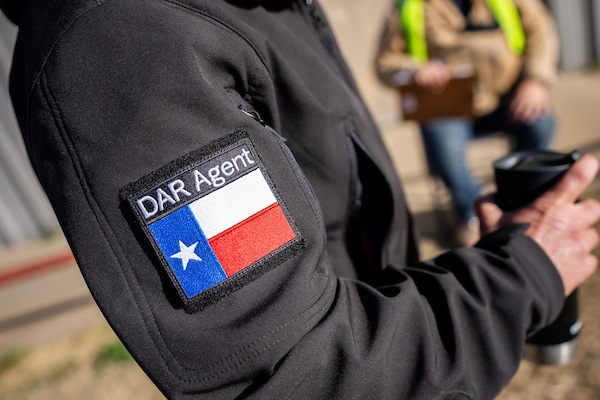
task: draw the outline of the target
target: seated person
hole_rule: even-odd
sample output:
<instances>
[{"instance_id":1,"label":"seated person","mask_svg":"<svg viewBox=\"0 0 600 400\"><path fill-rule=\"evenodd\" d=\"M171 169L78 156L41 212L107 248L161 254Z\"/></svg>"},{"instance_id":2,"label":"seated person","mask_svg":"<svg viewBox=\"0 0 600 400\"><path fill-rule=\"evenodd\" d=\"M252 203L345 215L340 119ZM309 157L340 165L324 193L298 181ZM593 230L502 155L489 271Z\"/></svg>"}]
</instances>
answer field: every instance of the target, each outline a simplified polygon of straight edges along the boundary
<instances>
[{"instance_id":1,"label":"seated person","mask_svg":"<svg viewBox=\"0 0 600 400\"><path fill-rule=\"evenodd\" d=\"M538 0L515 0L503 3L481 0L400 0L395 5L383 30L376 60L377 73L384 84L396 87L410 75L417 84L435 91L441 91L452 77L451 68L468 64L478 76L472 108L476 118L443 118L430 120L420 126L429 169L432 174L441 177L451 194L458 223L456 239L460 245L471 245L479 237L478 224L472 205L481 190L481 185L470 173L466 156L466 148L471 139L502 131L510 136L512 150L544 149L550 145L554 132L555 122L551 112L549 89L557 74L558 41L551 16L543 3Z\"/></svg>"}]
</instances>

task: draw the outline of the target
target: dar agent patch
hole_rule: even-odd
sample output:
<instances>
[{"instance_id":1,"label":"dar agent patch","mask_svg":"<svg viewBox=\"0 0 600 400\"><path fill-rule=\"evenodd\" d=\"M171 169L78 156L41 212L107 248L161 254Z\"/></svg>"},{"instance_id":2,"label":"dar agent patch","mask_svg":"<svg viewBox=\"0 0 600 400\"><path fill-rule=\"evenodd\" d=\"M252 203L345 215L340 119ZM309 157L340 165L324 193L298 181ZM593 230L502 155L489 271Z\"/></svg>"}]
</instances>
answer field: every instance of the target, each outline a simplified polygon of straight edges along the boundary
<instances>
[{"instance_id":1,"label":"dar agent patch","mask_svg":"<svg viewBox=\"0 0 600 400\"><path fill-rule=\"evenodd\" d=\"M123 190L124 195L153 246L154 250L178 291L186 306L201 307L236 290L293 254L298 247L299 237L249 139L236 135L229 138L230 143L217 143L180 159L143 178Z\"/></svg>"}]
</instances>

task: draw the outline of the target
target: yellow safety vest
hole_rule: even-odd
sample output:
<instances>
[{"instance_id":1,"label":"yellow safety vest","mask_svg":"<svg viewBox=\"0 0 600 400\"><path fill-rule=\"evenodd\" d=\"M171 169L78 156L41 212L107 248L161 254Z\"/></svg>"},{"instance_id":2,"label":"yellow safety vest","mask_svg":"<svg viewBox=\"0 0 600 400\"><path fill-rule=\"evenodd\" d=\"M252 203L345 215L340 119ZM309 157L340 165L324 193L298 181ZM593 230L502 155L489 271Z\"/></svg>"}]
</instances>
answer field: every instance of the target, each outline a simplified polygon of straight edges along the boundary
<instances>
[{"instance_id":1,"label":"yellow safety vest","mask_svg":"<svg viewBox=\"0 0 600 400\"><path fill-rule=\"evenodd\" d=\"M425 35L424 0L396 0L399 17L400 26L402 27L407 44L408 53L419 63L425 63L428 59L428 53ZM486 0L490 8L493 15L504 34L510 49L517 54L523 54L525 47L526 39L518 11L512 0Z\"/></svg>"}]
</instances>

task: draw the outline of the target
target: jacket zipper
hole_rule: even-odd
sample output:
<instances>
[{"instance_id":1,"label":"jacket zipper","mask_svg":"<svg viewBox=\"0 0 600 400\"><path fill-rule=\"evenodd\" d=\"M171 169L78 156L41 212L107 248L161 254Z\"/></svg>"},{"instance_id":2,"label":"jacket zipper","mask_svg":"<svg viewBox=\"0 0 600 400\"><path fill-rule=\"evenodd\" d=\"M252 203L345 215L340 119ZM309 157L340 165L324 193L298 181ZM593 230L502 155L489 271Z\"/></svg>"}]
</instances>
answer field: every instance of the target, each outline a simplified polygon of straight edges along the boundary
<instances>
[{"instance_id":1,"label":"jacket zipper","mask_svg":"<svg viewBox=\"0 0 600 400\"><path fill-rule=\"evenodd\" d=\"M314 0L304 0L305 5L304 9L311 20L313 21L313 25L323 45L327 52L331 57L347 84L356 92L359 92L350 73L347 66L343 60L338 48L332 32L328 24L325 20L315 4Z\"/></svg>"},{"instance_id":2,"label":"jacket zipper","mask_svg":"<svg viewBox=\"0 0 600 400\"><path fill-rule=\"evenodd\" d=\"M259 113L253 110L251 111L243 110L245 109L240 108L241 111L252 118L260 124L276 137L282 141L286 143L287 139L281 135L273 128L269 125L261 118Z\"/></svg>"}]
</instances>

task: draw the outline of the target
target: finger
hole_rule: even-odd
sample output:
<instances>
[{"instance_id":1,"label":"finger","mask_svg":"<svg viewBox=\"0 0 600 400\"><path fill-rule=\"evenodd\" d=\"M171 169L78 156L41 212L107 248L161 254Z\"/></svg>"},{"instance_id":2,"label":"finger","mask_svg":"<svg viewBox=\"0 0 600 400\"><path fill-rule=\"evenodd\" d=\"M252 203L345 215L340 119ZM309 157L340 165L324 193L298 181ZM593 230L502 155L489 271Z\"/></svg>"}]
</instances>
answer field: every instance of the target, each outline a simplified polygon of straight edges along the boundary
<instances>
[{"instance_id":1,"label":"finger","mask_svg":"<svg viewBox=\"0 0 600 400\"><path fill-rule=\"evenodd\" d=\"M539 119L543 112L543 108L537 106L537 105L535 106L530 106L526 111L523 116L523 122L530 125L536 120Z\"/></svg>"},{"instance_id":2,"label":"finger","mask_svg":"<svg viewBox=\"0 0 600 400\"><path fill-rule=\"evenodd\" d=\"M513 121L520 123L529 124L531 119L534 111L529 103L519 101L518 103L517 101L513 110L512 117Z\"/></svg>"},{"instance_id":3,"label":"finger","mask_svg":"<svg viewBox=\"0 0 600 400\"><path fill-rule=\"evenodd\" d=\"M585 252L588 253L595 249L599 243L600 237L597 230L593 229L588 229L581 233L580 240L582 245Z\"/></svg>"},{"instance_id":4,"label":"finger","mask_svg":"<svg viewBox=\"0 0 600 400\"><path fill-rule=\"evenodd\" d=\"M600 219L600 203L598 200L590 198L582 201L576 204L576 210L575 214L579 222L578 227L583 228L591 226L596 224Z\"/></svg>"},{"instance_id":5,"label":"finger","mask_svg":"<svg viewBox=\"0 0 600 400\"><path fill-rule=\"evenodd\" d=\"M527 102L523 102L519 110L519 113L517 117L520 122L531 125L536 120L541 117L544 111L543 105L537 102L531 101Z\"/></svg>"},{"instance_id":6,"label":"finger","mask_svg":"<svg viewBox=\"0 0 600 400\"><path fill-rule=\"evenodd\" d=\"M520 115L519 113L518 119L521 123L526 124L531 124L531 123L534 119L536 111L534 108L529 105L526 106L522 108Z\"/></svg>"},{"instance_id":7,"label":"finger","mask_svg":"<svg viewBox=\"0 0 600 400\"><path fill-rule=\"evenodd\" d=\"M576 201L595 178L598 171L598 162L592 155L586 154L573 164L573 165L559 181L538 199L543 202L552 201L562 203L572 203Z\"/></svg>"},{"instance_id":8,"label":"finger","mask_svg":"<svg viewBox=\"0 0 600 400\"><path fill-rule=\"evenodd\" d=\"M490 195L488 196L480 197L475 201L474 206L475 211L480 221L480 229L482 234L488 233L499 228L503 213L494 201L494 197Z\"/></svg>"},{"instance_id":9,"label":"finger","mask_svg":"<svg viewBox=\"0 0 600 400\"><path fill-rule=\"evenodd\" d=\"M598 258L592 254L588 254L586 257L582 258L578 264L578 268L567 274L563 271L559 271L563 280L565 297L574 292L572 291L592 276L598 267Z\"/></svg>"},{"instance_id":10,"label":"finger","mask_svg":"<svg viewBox=\"0 0 600 400\"><path fill-rule=\"evenodd\" d=\"M592 228L588 228L573 235L567 248L566 242L563 242L563 248L564 254L568 254L568 258L575 259L586 257L595 249L599 242L600 237L597 231Z\"/></svg>"},{"instance_id":11,"label":"finger","mask_svg":"<svg viewBox=\"0 0 600 400\"><path fill-rule=\"evenodd\" d=\"M579 285L584 282L592 276L596 271L598 267L598 258L593 254L588 254L583 260L578 270L579 274L578 280L579 280L578 286Z\"/></svg>"},{"instance_id":12,"label":"finger","mask_svg":"<svg viewBox=\"0 0 600 400\"><path fill-rule=\"evenodd\" d=\"M523 103L521 102L517 99L513 99L513 100L510 104L509 109L509 113L511 118L518 121L522 112Z\"/></svg>"}]
</instances>

